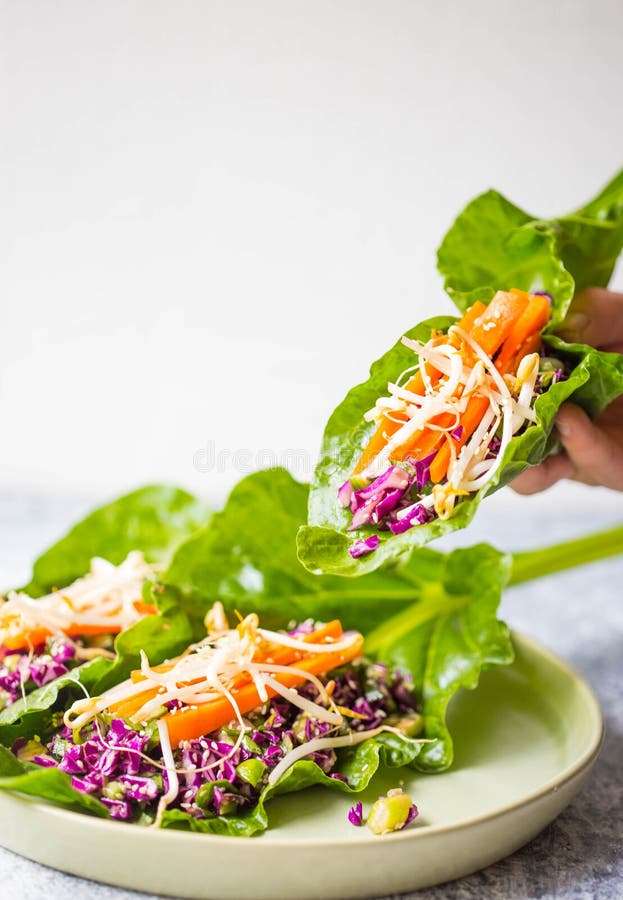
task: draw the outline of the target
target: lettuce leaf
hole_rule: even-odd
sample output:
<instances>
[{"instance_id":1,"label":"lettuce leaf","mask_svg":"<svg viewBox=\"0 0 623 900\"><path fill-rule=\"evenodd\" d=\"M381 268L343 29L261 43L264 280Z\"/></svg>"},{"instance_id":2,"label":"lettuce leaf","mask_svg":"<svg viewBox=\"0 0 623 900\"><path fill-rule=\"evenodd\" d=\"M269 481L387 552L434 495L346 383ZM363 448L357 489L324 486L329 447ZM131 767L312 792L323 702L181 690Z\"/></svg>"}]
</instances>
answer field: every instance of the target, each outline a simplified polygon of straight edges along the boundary
<instances>
[{"instance_id":1,"label":"lettuce leaf","mask_svg":"<svg viewBox=\"0 0 623 900\"><path fill-rule=\"evenodd\" d=\"M623 247L623 169L593 200L569 215L548 220L536 218L520 209L494 190L482 194L469 203L457 218L446 235L438 251L438 268L444 280L444 287L459 309L464 311L477 299L488 302L498 290L514 287L530 291L547 291L553 298L553 313L551 327L555 327L565 316L574 293L591 285L606 286Z\"/></svg>"},{"instance_id":2,"label":"lettuce leaf","mask_svg":"<svg viewBox=\"0 0 623 900\"><path fill-rule=\"evenodd\" d=\"M297 482L282 468L255 473L242 480L233 490L223 511L215 514L210 523L179 546L162 578L170 591L177 591L180 607L192 620L196 640L204 635L203 619L207 602L221 601L229 613L257 612L265 625L279 627L310 617L326 621L339 616L345 628L354 628L366 635L365 652L413 673L416 692L423 699L424 737L434 739L415 760L415 765L425 771L447 768L452 763L452 740L445 724L445 710L450 698L460 687L475 688L482 668L512 663L513 653L507 627L497 619L497 609L510 573L511 558L484 544L445 555L425 548L413 553L404 565L372 573L355 582L334 575L311 575L297 562L295 544L297 529L306 508L309 487Z\"/></svg>"},{"instance_id":3,"label":"lettuce leaf","mask_svg":"<svg viewBox=\"0 0 623 900\"><path fill-rule=\"evenodd\" d=\"M86 812L103 818L109 816L106 807L93 797L76 791L72 788L70 776L55 768L47 768L19 761L11 752L0 744L0 789L13 791L40 799L79 812Z\"/></svg>"},{"instance_id":4,"label":"lettuce leaf","mask_svg":"<svg viewBox=\"0 0 623 900\"><path fill-rule=\"evenodd\" d=\"M33 596L41 596L56 587L67 585L87 572L93 556L100 556L115 564L121 563L131 550L141 550L148 562L166 562L172 550L178 542L206 523L209 517L209 511L205 504L185 491L172 486L154 485L135 490L95 510L71 528L68 533L40 556L34 563L32 581L23 589Z\"/></svg>"},{"instance_id":5,"label":"lettuce leaf","mask_svg":"<svg viewBox=\"0 0 623 900\"><path fill-rule=\"evenodd\" d=\"M508 627L496 617L503 589L510 580L512 558L483 543L465 549L458 549L445 556L442 578L437 582L424 584L419 602L381 622L366 638L366 652L376 658L412 673L418 694L421 698L421 711L424 721L424 736L433 742L424 745L413 765L422 772L448 769L453 760L453 742L447 726L446 715L449 702L460 688L473 689L477 687L481 671L494 666L511 664L515 658ZM410 566L422 551L417 551L412 557Z\"/></svg>"},{"instance_id":6,"label":"lettuce leaf","mask_svg":"<svg viewBox=\"0 0 623 900\"><path fill-rule=\"evenodd\" d=\"M562 403L572 399L593 417L623 392L623 356L601 352L585 345L565 343L550 330L565 314L575 290L590 284L606 284L623 244L623 171L592 201L572 215L549 221L535 220L492 190L473 200L459 216L439 249L439 269L444 276L446 289L461 310L467 309L477 298L487 302L500 287L549 291L554 299L554 316L544 340L572 369L569 380L554 385L535 402L537 422L511 441L496 477L476 494L458 503L451 518L415 527L397 536L367 526L349 533L350 513L339 506L336 496L339 486L347 480L376 426L363 420L363 415L386 391L387 383L413 363L413 354L399 342L372 365L368 380L352 389L333 413L326 426L311 488L307 523L298 534L299 560L312 572L356 577L385 565L403 563L414 549L444 534L468 526L483 498L511 481L528 466L537 464L560 447L554 429L554 419ZM445 330L457 319L442 317L429 319L407 332L408 337L427 341L433 329ZM347 551L354 542L378 533L381 545L373 552L354 561Z\"/></svg>"}]
</instances>

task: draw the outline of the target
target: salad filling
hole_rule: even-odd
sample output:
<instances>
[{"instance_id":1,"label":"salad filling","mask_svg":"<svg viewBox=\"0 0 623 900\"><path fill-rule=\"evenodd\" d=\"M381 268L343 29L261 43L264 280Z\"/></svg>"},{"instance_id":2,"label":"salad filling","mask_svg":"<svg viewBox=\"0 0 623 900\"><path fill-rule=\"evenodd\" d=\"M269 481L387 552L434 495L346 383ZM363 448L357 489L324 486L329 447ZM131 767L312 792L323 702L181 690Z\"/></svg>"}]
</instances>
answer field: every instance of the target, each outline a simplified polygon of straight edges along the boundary
<instances>
[{"instance_id":1,"label":"salad filling","mask_svg":"<svg viewBox=\"0 0 623 900\"><path fill-rule=\"evenodd\" d=\"M533 405L538 395L566 376L563 364L544 355L540 336L550 317L550 295L511 290L497 293L488 306L476 301L462 319L444 332L434 332L426 343L405 338L402 343L413 351L418 360L388 385L388 396L380 397L363 418L377 425L350 478L338 489L338 503L352 513L350 532L368 526L398 534L438 518L449 519L458 500L484 488L497 474L507 447L512 438L537 421ZM380 542L376 534L355 543L348 550L353 559L374 551Z\"/></svg>"},{"instance_id":2,"label":"salad filling","mask_svg":"<svg viewBox=\"0 0 623 900\"><path fill-rule=\"evenodd\" d=\"M159 825L166 810L178 810L200 820L240 813L254 808L267 788L273 785L299 760L313 761L329 778L349 783L340 769L340 751L388 731L407 739L416 736L422 725L410 676L361 658L362 638L358 632L343 632L339 621L322 624L306 621L287 633L260 629L256 615L247 616L235 629L228 626L220 603L207 616L209 635L176 660L151 668L144 653L141 670L101 696L77 701L64 715L64 725L45 744L17 742L13 749L17 755L41 766L55 766L70 775L73 788L100 799L114 819Z\"/></svg>"},{"instance_id":3,"label":"salad filling","mask_svg":"<svg viewBox=\"0 0 623 900\"><path fill-rule=\"evenodd\" d=\"M132 625L144 616L155 612L155 608L141 599L144 582L154 577L154 569L146 563L141 552L134 551L118 566L98 557L92 559L90 573L66 587L39 598L32 597L22 591L10 591L5 599L0 598L0 709L5 708L30 691L54 680L85 660L98 656L114 658L113 645L114 636Z\"/></svg>"}]
</instances>

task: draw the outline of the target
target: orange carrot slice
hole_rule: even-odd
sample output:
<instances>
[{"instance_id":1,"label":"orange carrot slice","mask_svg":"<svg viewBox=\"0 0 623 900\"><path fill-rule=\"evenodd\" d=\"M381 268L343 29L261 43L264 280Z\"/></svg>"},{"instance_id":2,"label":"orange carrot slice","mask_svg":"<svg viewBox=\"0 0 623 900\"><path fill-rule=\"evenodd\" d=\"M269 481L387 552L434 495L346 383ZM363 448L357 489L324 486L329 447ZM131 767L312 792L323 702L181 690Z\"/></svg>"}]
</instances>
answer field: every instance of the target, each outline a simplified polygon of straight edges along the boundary
<instances>
[{"instance_id":1,"label":"orange carrot slice","mask_svg":"<svg viewBox=\"0 0 623 900\"><path fill-rule=\"evenodd\" d=\"M369 465L383 449L389 438L405 423L402 421L397 421L383 417L370 439L358 461L352 473L351 477L359 474L366 469Z\"/></svg>"},{"instance_id":2,"label":"orange carrot slice","mask_svg":"<svg viewBox=\"0 0 623 900\"><path fill-rule=\"evenodd\" d=\"M443 439L443 432L426 427L419 431L406 443L396 448L392 453L392 460L397 461L403 461L410 457L414 459L421 459L433 452ZM444 413L431 419L431 423L442 428L449 427L453 422L455 417L448 413Z\"/></svg>"},{"instance_id":3,"label":"orange carrot slice","mask_svg":"<svg viewBox=\"0 0 623 900\"><path fill-rule=\"evenodd\" d=\"M512 291L506 292L498 291L487 307L485 312L477 319L471 331L471 337L484 351L487 355L491 356L496 352L506 339L515 323L527 308L528 302L525 297Z\"/></svg>"},{"instance_id":4,"label":"orange carrot slice","mask_svg":"<svg viewBox=\"0 0 623 900\"><path fill-rule=\"evenodd\" d=\"M499 352L495 362L497 370L503 373L513 371L516 365L515 358L524 342L532 335L537 335L537 342L540 338L540 332L547 323L550 315L550 306L547 298L539 295L530 295L527 307L511 329Z\"/></svg>"},{"instance_id":5,"label":"orange carrot slice","mask_svg":"<svg viewBox=\"0 0 623 900\"><path fill-rule=\"evenodd\" d=\"M30 650L44 643L52 636L52 632L44 628L37 628L4 639L2 646L10 651L23 650ZM62 632L69 637L92 636L110 634L117 634L122 629L118 626L112 625L86 625L72 624Z\"/></svg>"},{"instance_id":6,"label":"orange carrot slice","mask_svg":"<svg viewBox=\"0 0 623 900\"><path fill-rule=\"evenodd\" d=\"M25 630L18 634L7 637L3 640L2 646L8 650L13 651L25 649L30 650L46 642L53 634L47 629L40 626L29 630ZM72 623L62 631L69 637L93 636L118 633L123 629L117 624L88 624ZM149 615L157 613L157 608L138 599L133 605L140 615ZM115 614L120 610L115 610L111 615Z\"/></svg>"},{"instance_id":7,"label":"orange carrot slice","mask_svg":"<svg viewBox=\"0 0 623 900\"><path fill-rule=\"evenodd\" d=\"M310 632L299 635L297 639L307 643L313 643L326 642L327 637L331 640L339 639L343 633L341 622L336 619L329 622ZM255 660L265 660L269 658L276 662L275 654L285 652L293 659L299 651L281 644L269 642L263 653L257 653ZM161 674L171 670L175 665L177 660L151 667L153 671ZM147 679L141 670L133 670L130 677L135 684Z\"/></svg>"},{"instance_id":8,"label":"orange carrot slice","mask_svg":"<svg viewBox=\"0 0 623 900\"><path fill-rule=\"evenodd\" d=\"M395 419L383 417L376 430L372 435L368 444L364 450L351 475L357 475L365 469L381 451L391 436L406 422L407 418L399 413L394 413ZM423 396L425 392L425 385L420 369L405 384L405 389L417 395ZM433 385L438 381L442 374L435 370L430 372L426 370Z\"/></svg>"},{"instance_id":9,"label":"orange carrot slice","mask_svg":"<svg viewBox=\"0 0 623 900\"><path fill-rule=\"evenodd\" d=\"M487 397L471 397L460 421L463 431L460 438L455 443L457 451L464 445L475 430L486 412L489 402ZM440 483L446 475L451 457L450 449L447 443L441 446L430 467L430 476L433 483Z\"/></svg>"},{"instance_id":10,"label":"orange carrot slice","mask_svg":"<svg viewBox=\"0 0 623 900\"><path fill-rule=\"evenodd\" d=\"M302 652L293 648L277 644L268 644L260 653L256 654L254 661L258 662L269 660L278 665L288 665L293 663L302 656ZM110 711L119 717L130 718L141 709L144 704L157 696L158 687L149 687L143 692L111 706ZM332 620L314 631L300 636L300 640L306 643L319 643L339 639L343 633L341 624L339 620ZM238 688L251 681L249 673L241 673L234 687ZM136 670L131 673L131 679L135 684L144 681L146 677L140 670ZM174 661L154 667L154 671L161 673L168 671L175 665ZM196 679L185 684L197 683L200 679Z\"/></svg>"},{"instance_id":11,"label":"orange carrot slice","mask_svg":"<svg viewBox=\"0 0 623 900\"><path fill-rule=\"evenodd\" d=\"M462 319L456 323L464 332L471 333L475 323L487 310L487 305L477 300L466 312ZM453 346L457 346L460 342L459 338L454 334L450 336L449 341Z\"/></svg>"},{"instance_id":12,"label":"orange carrot slice","mask_svg":"<svg viewBox=\"0 0 623 900\"><path fill-rule=\"evenodd\" d=\"M234 711L228 699L223 697L211 702L194 707L187 707L164 716L172 748L178 747L181 741L195 739L218 730L232 720ZM311 655L296 662L296 668L310 674L322 674L347 663L359 655L363 645L363 638L360 634L349 648L333 652ZM249 683L232 692L241 713L245 714L258 707L261 703L255 684ZM294 687L304 682L304 676L294 673L279 673L274 676L279 683L288 687ZM274 697L278 692L267 686L268 697Z\"/></svg>"},{"instance_id":13,"label":"orange carrot slice","mask_svg":"<svg viewBox=\"0 0 623 900\"><path fill-rule=\"evenodd\" d=\"M520 362L528 354L536 352L540 349L542 342L541 332L538 332L527 337L525 341L521 345L508 367L508 371L511 372L516 373Z\"/></svg>"},{"instance_id":14,"label":"orange carrot slice","mask_svg":"<svg viewBox=\"0 0 623 900\"><path fill-rule=\"evenodd\" d=\"M444 433L427 426L420 430L406 443L393 451L392 458L398 461L403 461L409 457L416 459L422 459L432 453L444 440ZM468 310L462 319L457 324L463 331L470 333L475 323L487 309L486 305L477 300ZM430 423L444 429L449 428L456 418L450 413L444 413L433 418ZM462 340L454 333L448 337L448 342L458 349ZM461 387L456 396L460 396L462 392Z\"/></svg>"},{"instance_id":15,"label":"orange carrot slice","mask_svg":"<svg viewBox=\"0 0 623 900\"><path fill-rule=\"evenodd\" d=\"M8 650L13 651L25 649L30 650L44 643L52 636L52 632L44 628L35 628L4 639L2 646ZM64 634L70 637L91 636L110 634L117 634L122 629L117 625L82 625L74 623L63 630Z\"/></svg>"},{"instance_id":16,"label":"orange carrot slice","mask_svg":"<svg viewBox=\"0 0 623 900\"><path fill-rule=\"evenodd\" d=\"M398 421L384 417L371 437L354 469L352 475L356 475L363 471L382 450L391 436L396 433L406 420ZM432 452L442 439L441 433L428 429L422 429L404 446L397 448L393 456L397 460L402 460L409 456L420 458ZM466 312L462 319L457 323L463 330L469 333L478 319L486 312L487 308L483 302L476 301ZM405 385L406 389L416 394L425 395L425 384L419 369ZM442 375L436 370L428 373L434 385ZM457 344L459 339L453 335L448 339L453 345ZM442 424L445 428L447 416L438 422L434 420L434 424Z\"/></svg>"},{"instance_id":17,"label":"orange carrot slice","mask_svg":"<svg viewBox=\"0 0 623 900\"><path fill-rule=\"evenodd\" d=\"M550 307L547 298L536 295L532 295L513 289L510 294L526 305L508 333L496 359L496 367L501 374L515 371L519 362L525 355L538 349L541 340L540 333L549 318ZM468 403L460 423L463 428L462 436L456 443L457 451L464 445L476 429L488 406L488 399L474 396ZM435 483L441 482L446 476L451 457L450 449L446 442L439 450L430 468L431 480ZM482 326L482 319L478 326ZM496 339L500 336L497 332Z\"/></svg>"},{"instance_id":18,"label":"orange carrot slice","mask_svg":"<svg viewBox=\"0 0 623 900\"><path fill-rule=\"evenodd\" d=\"M42 644L44 644L51 634L47 629L41 628L35 628L29 631L25 631L19 634L7 637L3 640L2 647L9 651L26 650L30 650Z\"/></svg>"}]
</instances>

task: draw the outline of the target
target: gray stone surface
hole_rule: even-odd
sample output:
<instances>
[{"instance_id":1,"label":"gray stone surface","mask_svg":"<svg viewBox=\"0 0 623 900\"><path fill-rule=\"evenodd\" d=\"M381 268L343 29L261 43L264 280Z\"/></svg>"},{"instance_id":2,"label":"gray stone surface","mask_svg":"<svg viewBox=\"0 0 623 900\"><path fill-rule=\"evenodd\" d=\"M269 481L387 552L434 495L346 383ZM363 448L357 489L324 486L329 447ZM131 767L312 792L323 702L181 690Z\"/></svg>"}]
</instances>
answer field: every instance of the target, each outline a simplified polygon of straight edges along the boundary
<instances>
[{"instance_id":1,"label":"gray stone surface","mask_svg":"<svg viewBox=\"0 0 623 900\"><path fill-rule=\"evenodd\" d=\"M485 870L451 884L417 893L418 898L469 900L484 898L564 898L568 900L623 897L623 863L621 856L623 789L623 704L621 700L621 680L623 673L623 557L617 558L507 590L502 606L502 616L512 627L540 640L574 666L591 683L602 704L607 728L604 746L588 785L553 824L521 851ZM444 543L448 546L486 540L506 549L520 549L551 543L623 521L622 496L598 491L561 489L526 502L503 492L490 499L469 532ZM0 584L16 583L26 577L32 556L91 505L85 499L7 494L0 496ZM55 897L79 897L88 900L127 900L148 897L71 877L33 863L0 849L0 880L2 895L28 900Z\"/></svg>"}]
</instances>

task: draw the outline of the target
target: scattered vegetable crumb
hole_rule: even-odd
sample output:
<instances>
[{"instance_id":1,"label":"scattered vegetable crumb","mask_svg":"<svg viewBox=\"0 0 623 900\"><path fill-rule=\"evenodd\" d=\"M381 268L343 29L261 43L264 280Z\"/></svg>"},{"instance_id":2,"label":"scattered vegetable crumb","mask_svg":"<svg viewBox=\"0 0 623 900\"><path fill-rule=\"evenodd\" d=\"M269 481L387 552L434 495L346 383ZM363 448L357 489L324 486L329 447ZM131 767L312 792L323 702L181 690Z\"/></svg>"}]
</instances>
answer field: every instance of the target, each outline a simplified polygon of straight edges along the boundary
<instances>
[{"instance_id":1,"label":"scattered vegetable crumb","mask_svg":"<svg viewBox=\"0 0 623 900\"><path fill-rule=\"evenodd\" d=\"M387 796L381 796L372 806L367 819L367 825L374 834L382 835L401 830L416 818L418 814L418 810L409 795L404 792L402 788L389 790Z\"/></svg>"},{"instance_id":2,"label":"scattered vegetable crumb","mask_svg":"<svg viewBox=\"0 0 623 900\"><path fill-rule=\"evenodd\" d=\"M358 827L363 825L363 813L362 802L357 802L350 809L348 813L348 819L351 824Z\"/></svg>"}]
</instances>

